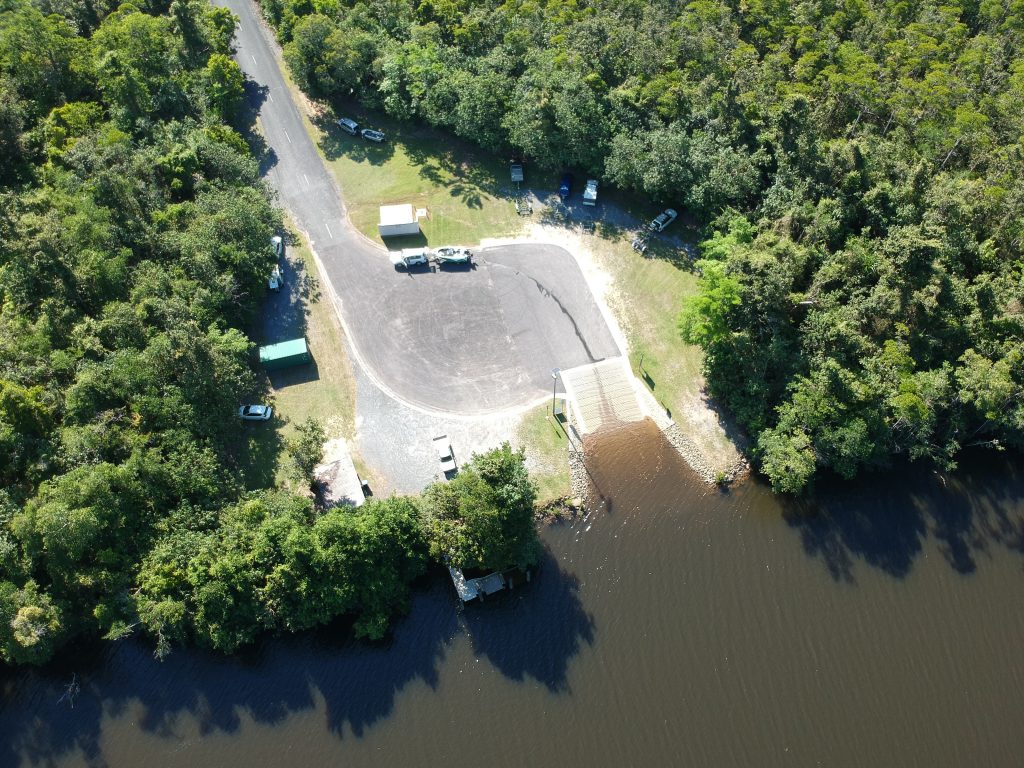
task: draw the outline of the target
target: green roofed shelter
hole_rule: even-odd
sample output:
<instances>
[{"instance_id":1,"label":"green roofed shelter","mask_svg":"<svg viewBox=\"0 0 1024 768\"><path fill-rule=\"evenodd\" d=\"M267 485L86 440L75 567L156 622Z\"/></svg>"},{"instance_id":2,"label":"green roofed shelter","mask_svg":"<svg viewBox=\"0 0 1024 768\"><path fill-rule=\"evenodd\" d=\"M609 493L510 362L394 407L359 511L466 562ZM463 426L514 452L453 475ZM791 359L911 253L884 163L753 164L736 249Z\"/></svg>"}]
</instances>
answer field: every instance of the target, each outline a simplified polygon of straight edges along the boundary
<instances>
[{"instance_id":1,"label":"green roofed shelter","mask_svg":"<svg viewBox=\"0 0 1024 768\"><path fill-rule=\"evenodd\" d=\"M279 369L310 362L310 357L305 339L299 338L259 348L260 363L268 370Z\"/></svg>"}]
</instances>

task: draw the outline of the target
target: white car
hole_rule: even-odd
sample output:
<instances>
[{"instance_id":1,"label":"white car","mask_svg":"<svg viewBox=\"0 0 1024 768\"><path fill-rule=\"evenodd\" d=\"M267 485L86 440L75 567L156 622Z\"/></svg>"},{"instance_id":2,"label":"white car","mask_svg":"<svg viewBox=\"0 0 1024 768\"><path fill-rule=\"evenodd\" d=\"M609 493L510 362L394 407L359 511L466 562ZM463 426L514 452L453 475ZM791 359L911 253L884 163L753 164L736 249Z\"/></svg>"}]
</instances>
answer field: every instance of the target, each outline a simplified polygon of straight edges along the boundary
<instances>
[{"instance_id":1,"label":"white car","mask_svg":"<svg viewBox=\"0 0 1024 768\"><path fill-rule=\"evenodd\" d=\"M259 421L265 421L271 418L273 410L271 406L259 405L249 405L240 407L239 412L240 418L244 420Z\"/></svg>"},{"instance_id":2,"label":"white car","mask_svg":"<svg viewBox=\"0 0 1024 768\"><path fill-rule=\"evenodd\" d=\"M444 246L435 250L434 255L435 259L442 264L467 264L471 262L472 254L469 248L458 246Z\"/></svg>"},{"instance_id":3,"label":"white car","mask_svg":"<svg viewBox=\"0 0 1024 768\"><path fill-rule=\"evenodd\" d=\"M268 280L268 288L275 291L279 291L283 280L282 274L278 265L275 265L271 274Z\"/></svg>"},{"instance_id":4,"label":"white car","mask_svg":"<svg viewBox=\"0 0 1024 768\"><path fill-rule=\"evenodd\" d=\"M284 247L283 238L280 236L273 236L271 239L271 244L274 251L275 255L279 257L283 256L284 252Z\"/></svg>"},{"instance_id":5,"label":"white car","mask_svg":"<svg viewBox=\"0 0 1024 768\"><path fill-rule=\"evenodd\" d=\"M410 269L415 266L423 266L429 264L429 257L426 249L418 248L412 249L405 249L400 252L394 252L390 253L390 261L396 269Z\"/></svg>"},{"instance_id":6,"label":"white car","mask_svg":"<svg viewBox=\"0 0 1024 768\"><path fill-rule=\"evenodd\" d=\"M362 129L359 134L365 139L377 143L381 143L385 141L385 135L383 132L373 129Z\"/></svg>"},{"instance_id":7,"label":"white car","mask_svg":"<svg viewBox=\"0 0 1024 768\"><path fill-rule=\"evenodd\" d=\"M655 232L661 232L671 224L676 219L678 214L674 209L668 208L649 223L649 229Z\"/></svg>"},{"instance_id":8,"label":"white car","mask_svg":"<svg viewBox=\"0 0 1024 768\"><path fill-rule=\"evenodd\" d=\"M432 441L440 461L441 467L444 473L455 471L457 468L449 438L446 434L433 438Z\"/></svg>"}]
</instances>

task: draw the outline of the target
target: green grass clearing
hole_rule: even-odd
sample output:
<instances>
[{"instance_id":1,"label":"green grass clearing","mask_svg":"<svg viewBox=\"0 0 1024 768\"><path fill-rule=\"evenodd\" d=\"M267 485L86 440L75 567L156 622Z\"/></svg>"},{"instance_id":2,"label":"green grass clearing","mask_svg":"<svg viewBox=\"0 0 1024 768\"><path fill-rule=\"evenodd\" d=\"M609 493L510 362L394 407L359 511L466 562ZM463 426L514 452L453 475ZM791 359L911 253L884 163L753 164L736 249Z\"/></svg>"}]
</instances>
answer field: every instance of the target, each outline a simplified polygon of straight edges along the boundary
<instances>
[{"instance_id":1,"label":"green grass clearing","mask_svg":"<svg viewBox=\"0 0 1024 768\"><path fill-rule=\"evenodd\" d=\"M701 382L702 351L697 347L685 343L679 335L677 323L683 300L697 291L697 276L664 258L645 258L630 247L628 236L623 235L614 239L592 238L594 252L601 267L611 275L614 282L610 305L629 341L631 365L634 371L647 385L658 401L672 414L682 412L685 401L698 393Z\"/></svg>"},{"instance_id":2,"label":"green grass clearing","mask_svg":"<svg viewBox=\"0 0 1024 768\"><path fill-rule=\"evenodd\" d=\"M563 427L552 418L550 405L546 404L525 414L517 430L516 443L526 448L527 463L531 476L538 485L538 503L543 503L567 496L570 492L570 479L568 465L568 443Z\"/></svg>"},{"instance_id":3,"label":"green grass clearing","mask_svg":"<svg viewBox=\"0 0 1024 768\"><path fill-rule=\"evenodd\" d=\"M387 135L387 141L379 145L343 132L334 123L334 116L327 112L311 121L304 115L307 129L341 188L352 224L362 233L374 241L383 242L377 232L380 205L411 203L416 209L427 209L428 217L420 220L422 241L433 247L449 244L476 245L482 238L511 236L521 231L523 223L514 206L508 163L492 156L467 143L433 129L400 123L358 107L350 107L343 113L363 124L382 129ZM389 246L398 247L403 244L387 242ZM300 92L290 83L298 98Z\"/></svg>"}]
</instances>

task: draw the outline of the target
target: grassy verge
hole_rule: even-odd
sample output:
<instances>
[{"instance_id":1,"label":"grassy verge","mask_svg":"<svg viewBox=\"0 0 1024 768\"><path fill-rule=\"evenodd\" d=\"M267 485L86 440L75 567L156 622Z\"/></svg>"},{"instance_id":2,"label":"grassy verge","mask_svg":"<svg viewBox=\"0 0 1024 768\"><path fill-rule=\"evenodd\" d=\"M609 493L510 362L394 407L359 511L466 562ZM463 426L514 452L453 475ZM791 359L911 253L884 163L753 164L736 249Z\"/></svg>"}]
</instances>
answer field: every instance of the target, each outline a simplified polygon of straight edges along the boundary
<instances>
[{"instance_id":1,"label":"grassy verge","mask_svg":"<svg viewBox=\"0 0 1024 768\"><path fill-rule=\"evenodd\" d=\"M249 487L256 488L272 485L290 487L298 485L289 473L289 461L284 448L286 440L294 434L296 425L310 417L316 417L324 427L328 439L343 438L351 440L354 435L355 381L344 343L344 334L329 299L321 294L315 263L307 245L301 237L293 236L286 253L291 271L290 280L300 292L300 303L297 309L303 314L300 320L313 363L267 373L267 384L275 412L272 422L246 425L248 441L246 476ZM278 339L265 339L266 332L257 331L253 336L261 345Z\"/></svg>"},{"instance_id":2,"label":"grassy verge","mask_svg":"<svg viewBox=\"0 0 1024 768\"><path fill-rule=\"evenodd\" d=\"M696 293L698 278L681 263L665 257L673 254L652 253L655 246L648 250L648 258L630 248L628 235L613 238L598 241L593 248L600 266L613 277L614 291L611 301L612 308L629 342L631 364L635 373L645 382L654 396L671 415L683 411L685 402L698 393L701 381L702 352L699 348L684 343L680 337L677 324L683 299Z\"/></svg>"},{"instance_id":3,"label":"grassy verge","mask_svg":"<svg viewBox=\"0 0 1024 768\"><path fill-rule=\"evenodd\" d=\"M525 447L528 468L539 489L538 502L543 503L566 496L570 491L570 480L568 466L568 445L566 436L561 426L552 418L549 405L545 405L527 413L521 422L516 437L516 442Z\"/></svg>"}]
</instances>

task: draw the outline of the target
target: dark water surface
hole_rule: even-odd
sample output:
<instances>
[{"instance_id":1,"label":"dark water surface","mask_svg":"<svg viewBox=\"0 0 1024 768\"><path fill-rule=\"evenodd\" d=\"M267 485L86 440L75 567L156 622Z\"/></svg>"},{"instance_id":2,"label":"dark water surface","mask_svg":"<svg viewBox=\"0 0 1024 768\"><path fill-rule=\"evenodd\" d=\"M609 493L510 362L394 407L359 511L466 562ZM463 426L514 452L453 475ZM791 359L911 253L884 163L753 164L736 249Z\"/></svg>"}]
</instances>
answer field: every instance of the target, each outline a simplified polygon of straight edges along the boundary
<instances>
[{"instance_id":1,"label":"dark water surface","mask_svg":"<svg viewBox=\"0 0 1024 768\"><path fill-rule=\"evenodd\" d=\"M346 642L343 628L295 639L274 640L234 660L183 651L158 664L145 644L129 641L101 651L76 650L45 671L0 672L0 766L35 765L76 766L578 766L1021 766L1024 756L1024 477L1013 456L973 456L956 475L943 477L919 468L825 489L802 503L782 502L754 481L721 495L700 484L647 423L600 437L590 469L601 504L588 519L546 531L547 559L536 581L511 595L457 612L450 585L438 578L416 596L412 612L386 647ZM76 696L61 698L72 679L80 686Z\"/></svg>"}]
</instances>

